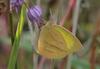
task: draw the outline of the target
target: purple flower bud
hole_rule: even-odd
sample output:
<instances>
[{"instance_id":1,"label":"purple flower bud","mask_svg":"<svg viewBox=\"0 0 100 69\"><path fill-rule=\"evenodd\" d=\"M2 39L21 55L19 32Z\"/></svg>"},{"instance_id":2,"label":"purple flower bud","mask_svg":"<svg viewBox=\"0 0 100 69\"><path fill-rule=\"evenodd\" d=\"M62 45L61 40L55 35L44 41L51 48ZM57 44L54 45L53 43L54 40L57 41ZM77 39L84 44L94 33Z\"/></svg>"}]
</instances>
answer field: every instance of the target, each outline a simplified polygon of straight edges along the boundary
<instances>
[{"instance_id":1,"label":"purple flower bud","mask_svg":"<svg viewBox=\"0 0 100 69\"><path fill-rule=\"evenodd\" d=\"M13 9L17 12L18 12L18 8L23 4L24 0L10 0L10 10L14 10Z\"/></svg>"},{"instance_id":2,"label":"purple flower bud","mask_svg":"<svg viewBox=\"0 0 100 69\"><path fill-rule=\"evenodd\" d=\"M33 23L38 23L36 24L40 27L42 24L43 23L42 18L42 10L39 6L35 5L37 6L33 6L28 9L27 13L29 20Z\"/></svg>"}]
</instances>

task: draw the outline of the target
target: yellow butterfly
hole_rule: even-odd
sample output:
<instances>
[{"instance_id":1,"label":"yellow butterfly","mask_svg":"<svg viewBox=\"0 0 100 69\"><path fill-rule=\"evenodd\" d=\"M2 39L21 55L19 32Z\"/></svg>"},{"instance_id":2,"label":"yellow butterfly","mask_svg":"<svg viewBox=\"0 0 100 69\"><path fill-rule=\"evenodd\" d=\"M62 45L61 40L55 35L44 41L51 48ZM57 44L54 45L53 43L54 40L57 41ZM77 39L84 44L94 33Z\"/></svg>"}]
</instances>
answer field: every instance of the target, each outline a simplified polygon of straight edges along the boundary
<instances>
[{"instance_id":1,"label":"yellow butterfly","mask_svg":"<svg viewBox=\"0 0 100 69\"><path fill-rule=\"evenodd\" d=\"M69 31L63 27L62 27L59 25L54 24L50 22L49 21L46 25L41 28L40 34L38 42L38 53L43 56L49 59L59 59L63 58L68 55L77 51L82 47L82 45L78 39Z\"/></svg>"}]
</instances>

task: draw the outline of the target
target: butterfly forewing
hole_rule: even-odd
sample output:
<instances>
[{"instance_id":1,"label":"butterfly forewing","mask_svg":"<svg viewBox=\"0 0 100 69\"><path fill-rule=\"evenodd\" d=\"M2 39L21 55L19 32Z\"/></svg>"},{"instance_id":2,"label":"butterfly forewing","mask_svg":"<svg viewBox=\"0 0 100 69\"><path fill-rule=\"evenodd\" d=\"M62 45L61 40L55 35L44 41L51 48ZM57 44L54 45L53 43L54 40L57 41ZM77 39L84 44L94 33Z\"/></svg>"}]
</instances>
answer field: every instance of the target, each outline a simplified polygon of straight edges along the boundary
<instances>
[{"instance_id":1,"label":"butterfly forewing","mask_svg":"<svg viewBox=\"0 0 100 69\"><path fill-rule=\"evenodd\" d=\"M41 30L39 39L38 44L39 53L44 56L48 58L58 58L58 59L63 57L66 56L67 52L64 48L66 47L66 43L65 43L64 39L59 32L55 30L55 29L52 25L48 27L47 25L45 26L41 29ZM51 55L53 56L50 56Z\"/></svg>"}]
</instances>

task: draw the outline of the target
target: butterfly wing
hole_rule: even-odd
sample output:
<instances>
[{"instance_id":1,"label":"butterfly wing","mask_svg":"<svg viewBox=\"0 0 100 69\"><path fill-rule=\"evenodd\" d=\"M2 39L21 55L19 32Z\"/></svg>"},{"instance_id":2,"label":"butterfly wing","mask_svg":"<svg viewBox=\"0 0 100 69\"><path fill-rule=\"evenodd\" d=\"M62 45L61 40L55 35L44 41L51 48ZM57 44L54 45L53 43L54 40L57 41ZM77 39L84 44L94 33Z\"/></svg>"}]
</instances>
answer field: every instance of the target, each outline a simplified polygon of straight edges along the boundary
<instances>
[{"instance_id":1,"label":"butterfly wing","mask_svg":"<svg viewBox=\"0 0 100 69\"><path fill-rule=\"evenodd\" d=\"M54 59L60 59L70 54L79 50L82 46L79 40L69 31L65 29L65 28L58 25L50 24L48 24L44 26L41 30L38 42L38 50L39 54L40 54L45 57L47 58Z\"/></svg>"},{"instance_id":2,"label":"butterfly wing","mask_svg":"<svg viewBox=\"0 0 100 69\"><path fill-rule=\"evenodd\" d=\"M61 34L57 31L56 30L52 25L48 25L44 26L41 30L40 35L38 42L38 52L43 56L47 58L54 59L59 59L65 57L67 53L67 50L65 50L66 44L64 39Z\"/></svg>"},{"instance_id":3,"label":"butterfly wing","mask_svg":"<svg viewBox=\"0 0 100 69\"><path fill-rule=\"evenodd\" d=\"M80 48L82 48L82 44L81 43L77 38L78 37L76 37L69 31L63 27L62 27L58 25L54 25L54 27L56 30L57 31L62 34L63 37L67 45L66 46L65 50L67 50L67 54L68 54L79 51Z\"/></svg>"}]
</instances>

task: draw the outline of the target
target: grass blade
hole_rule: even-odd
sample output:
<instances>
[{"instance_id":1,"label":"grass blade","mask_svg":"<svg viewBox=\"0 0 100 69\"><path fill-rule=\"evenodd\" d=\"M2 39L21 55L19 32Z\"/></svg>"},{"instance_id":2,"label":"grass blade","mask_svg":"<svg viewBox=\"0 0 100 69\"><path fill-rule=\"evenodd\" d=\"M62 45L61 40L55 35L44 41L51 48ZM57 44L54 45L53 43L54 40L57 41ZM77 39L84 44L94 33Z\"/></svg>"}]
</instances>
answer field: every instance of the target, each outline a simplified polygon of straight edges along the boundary
<instances>
[{"instance_id":1,"label":"grass blade","mask_svg":"<svg viewBox=\"0 0 100 69\"><path fill-rule=\"evenodd\" d=\"M25 15L25 6L23 5L21 10L20 19L18 23L16 34L13 45L10 56L8 65L8 69L15 69L15 65L16 63L17 57L19 46L20 39L23 27L24 23Z\"/></svg>"}]
</instances>

